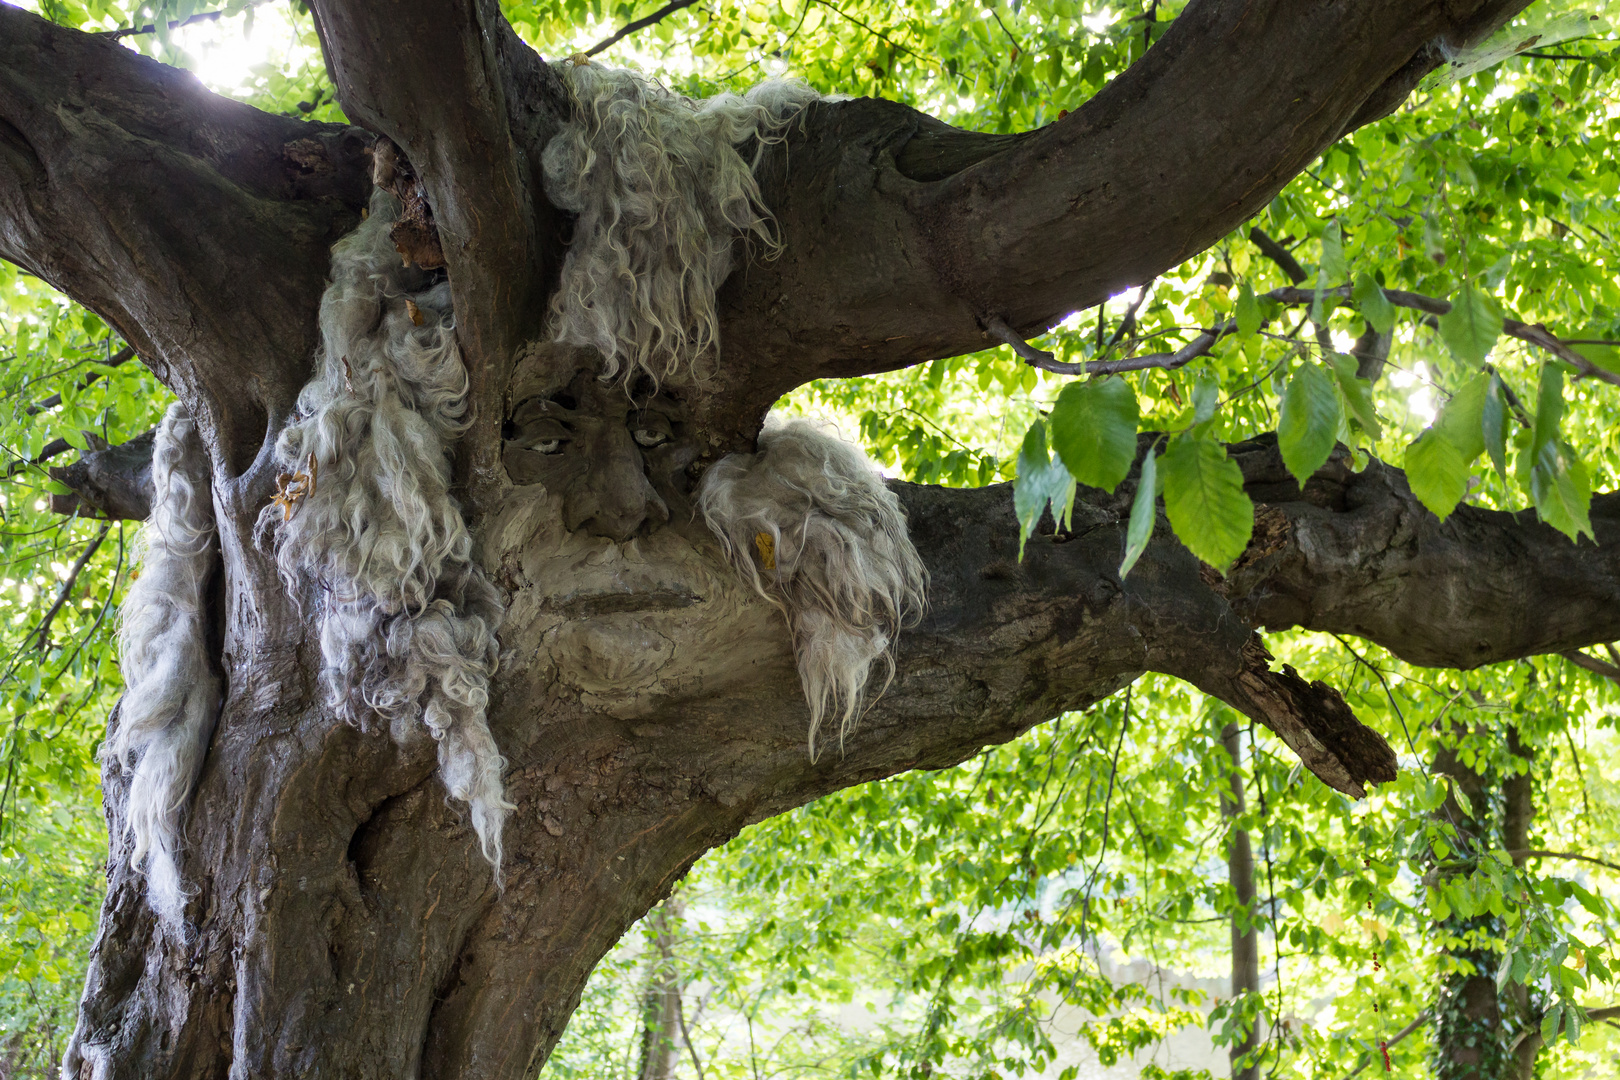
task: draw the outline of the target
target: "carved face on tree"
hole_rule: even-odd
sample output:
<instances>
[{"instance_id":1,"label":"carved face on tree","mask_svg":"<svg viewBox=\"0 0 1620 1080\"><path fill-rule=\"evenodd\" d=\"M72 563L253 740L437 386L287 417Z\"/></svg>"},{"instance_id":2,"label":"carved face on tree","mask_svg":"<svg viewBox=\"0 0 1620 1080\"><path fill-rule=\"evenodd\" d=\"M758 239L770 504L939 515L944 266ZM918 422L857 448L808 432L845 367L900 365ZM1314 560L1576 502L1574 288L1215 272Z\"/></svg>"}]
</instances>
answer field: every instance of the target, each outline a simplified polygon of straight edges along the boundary
<instances>
[{"instance_id":1,"label":"carved face on tree","mask_svg":"<svg viewBox=\"0 0 1620 1080\"><path fill-rule=\"evenodd\" d=\"M1010 492L885 483L857 451L813 426L765 421L780 395L812 380L877 373L984 349L991 333L1034 332L1181 262L1241 224L1327 144L1399 103L1449 35L1467 41L1505 20L1511 6L1481 1L1191 4L1141 62L1071 116L1018 137L962 133L890 100L818 101L801 85L697 103L575 59L547 65L490 5L316 3L311 5L351 129L260 113L94 37L0 6L0 250L105 315L181 398L158 439L160 502L207 486L193 559L147 627L192 620L185 651L225 689L212 712L177 726L146 715L125 764L171 763L167 792L131 799L127 773L108 767L114 857L103 922L67 1070L83 1078L212 1076L529 1077L555 1042L595 961L705 852L751 823L903 769L944 767L1157 671L1180 676L1275 731L1324 782L1351 795L1392 774L1393 755L1330 688L1272 668L1255 627L1301 625L1365 635L1428 663L1467 665L1618 636L1612 582L1581 597L1564 551L1514 520L1461 509L1445 528L1425 517L1395 471L1328 462L1301 490L1269 441L1234 446L1231 460L1263 497L1256 542L1221 579L1162 528L1148 535L1129 579L1118 573L1139 466L1112 493L1082 489L1067 528L1022 539ZM1464 634L1501 597L1470 573L1463 549L1485 551L1568 598L1559 616ZM163 922L152 919L148 877L130 867L129 820L176 842L178 880ZM806 736L823 717L838 726L837 752L807 753ZM156 648L130 677L166 680ZM394 218L410 227L403 254L383 241ZM183 726L197 754L161 756Z\"/></svg>"},{"instance_id":2,"label":"carved face on tree","mask_svg":"<svg viewBox=\"0 0 1620 1080\"><path fill-rule=\"evenodd\" d=\"M681 398L674 392L660 390L649 375L638 378L629 386L600 378L600 357L589 349L547 345L530 350L514 367L503 431L503 462L509 479L519 488L538 484L561 499L562 527L619 542L647 535L670 522L676 513L691 514L691 495L697 481L689 472L702 450L691 432Z\"/></svg>"}]
</instances>

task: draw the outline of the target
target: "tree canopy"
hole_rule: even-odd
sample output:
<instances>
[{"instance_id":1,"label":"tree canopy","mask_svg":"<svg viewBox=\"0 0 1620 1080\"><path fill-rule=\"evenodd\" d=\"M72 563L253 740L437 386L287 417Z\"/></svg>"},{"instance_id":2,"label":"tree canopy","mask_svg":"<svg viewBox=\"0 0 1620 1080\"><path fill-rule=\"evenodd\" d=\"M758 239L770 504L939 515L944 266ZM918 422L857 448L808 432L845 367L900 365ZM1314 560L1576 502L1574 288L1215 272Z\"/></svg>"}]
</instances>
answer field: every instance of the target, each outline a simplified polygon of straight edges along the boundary
<instances>
[{"instance_id":1,"label":"tree canopy","mask_svg":"<svg viewBox=\"0 0 1620 1080\"><path fill-rule=\"evenodd\" d=\"M1395 749L1400 774L1356 800L1305 770L1282 738L1191 685L1161 674L953 767L858 786L757 824L702 862L672 898L602 962L544 1076L635 1075L645 1064L651 989L677 994L679 1075L1076 1075L1052 1033L1061 1013L1103 1063L1147 1061L1172 1033L1202 1027L1279 1075L1325 1077L1424 1066L1440 1077L1485 1076L1528 1053L1541 1077L1620 1077L1620 654L1552 648L1593 575L1614 592L1612 554L1620 455L1612 421L1620 388L1619 48L1604 5L1538 0L1496 33L1437 57L1389 102L1374 102L1259 211L1206 238L1172 204L1139 259L1178 254L1151 279L1091 281L1096 300L1056 321L1016 305L1061 275L1038 245L983 244L1008 264L1005 310L922 363L902 344L856 376L829 360L775 407L832 418L895 478L956 488L1008 483L1022 542L1083 540L1096 504L1128 524L1114 564L1127 582L1150 539L1173 534L1261 625L1292 626L1299 617L1277 536L1294 526L1266 504L1280 490L1329 506L1385 483L1397 508L1363 528L1387 532L1370 557L1337 532L1349 622L1405 627L1389 650L1345 634L1293 629L1266 638L1274 656L1331 687ZM171 393L107 322L17 266L0 261L0 440L8 473L0 494L0 648L7 719L0 742L0 1077L54 1066L71 1026L105 884L98 748L121 685L113 645L116 605L133 569L136 513L110 512L118 454L155 426ZM1052 126L1134 69L1153 92L1152 49L1191 5L1167 1L650 3L502 3L516 33L548 59L588 50L696 98L790 75L826 94L899 101L968 131L1004 136ZM211 89L283 117L350 123L303 4L60 1L30 7L60 26L107 34L166 63L204 71ZM1407 601L1365 563L1398 561L1449 518L1471 535L1546 525L1496 542L1501 565L1472 565L1461 545L1411 556L1414 580L1445 558L1478 595L1445 585ZM1124 123L1110 135L1177 180L1223 197L1235 184L1191 151ZM1221 997L1124 974L1133 961L1159 972L1228 977L1233 938L1259 936L1259 991ZM964 225L939 226L963 259L974 236L1022 230L988 189L964 197ZM1447 617L1465 607L1501 624L1501 641L1463 641ZM1253 888L1240 888L1226 862L1239 834L1254 846ZM944 136L904 167L917 179L961 151ZM1119 236L1105 236L1106 274L1130 274ZM869 1024L836 1020L851 1001L871 1013Z\"/></svg>"}]
</instances>

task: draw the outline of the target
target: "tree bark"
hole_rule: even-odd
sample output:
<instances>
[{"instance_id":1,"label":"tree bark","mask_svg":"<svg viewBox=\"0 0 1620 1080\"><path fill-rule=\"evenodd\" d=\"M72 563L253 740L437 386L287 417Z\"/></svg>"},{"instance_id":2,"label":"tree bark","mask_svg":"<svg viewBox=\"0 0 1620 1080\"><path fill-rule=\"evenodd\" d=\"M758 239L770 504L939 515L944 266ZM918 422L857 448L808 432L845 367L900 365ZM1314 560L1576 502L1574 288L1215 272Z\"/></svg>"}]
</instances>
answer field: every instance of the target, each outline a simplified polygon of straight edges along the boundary
<instances>
[{"instance_id":1,"label":"tree bark","mask_svg":"<svg viewBox=\"0 0 1620 1080\"><path fill-rule=\"evenodd\" d=\"M623 544L563 529L559 494L513 480L502 466L501 426L519 355L543 337L542 311L564 249L536 170L567 105L554 73L516 38L490 0L414 0L384 9L315 2L317 26L352 128L272 117L207 94L187 75L0 4L0 252L105 316L197 416L212 456L221 566L208 619L228 691L191 809L183 874L197 889L181 936L153 923L124 833L125 780L113 769L103 778L112 845L107 896L67 1073L80 1077L528 1077L546 1060L598 958L704 853L751 823L900 770L949 766L1157 670L1187 679L1277 732L1323 782L1353 795L1393 775L1394 756L1330 688L1272 666L1255 627L1306 626L1362 635L1422 664L1465 666L1620 638L1620 500L1594 503L1598 545L1578 548L1526 518L1463 508L1441 526L1382 464L1355 475L1337 458L1300 492L1265 439L1233 447L1261 507L1255 544L1223 582L1174 541L1164 521L1127 582L1116 577L1134 478L1113 495L1082 490L1072 531L1037 535L1021 562L1008 488L961 491L895 484L931 579L929 615L900 641L898 678L837 755L811 762L803 749L807 715L781 615L741 585L691 511L691 475L668 491L670 523ZM1436 41L1464 44L1502 23L1523 1L1194 0L1146 59L1066 120L1023 136L972 136L892 102L819 103L761 168L787 253L735 275L722 291L722 373L708 386L680 385L693 467L751 444L770 402L810 378L877 372L985 347L988 316L1028 333L1187 258L1240 223L1340 133L1390 108L1437 59ZM346 726L316 699L315 590L290 595L251 533L275 486L270 450L308 376L330 244L360 220L377 136L400 146L421 182L447 265L480 421L456 448L458 488L484 567L508 599L489 723L509 762L505 886L497 890L459 809L445 801L429 738ZM113 517L138 512L140 453L128 450L66 474L86 503ZM568 357L541 350L558 378Z\"/></svg>"},{"instance_id":2,"label":"tree bark","mask_svg":"<svg viewBox=\"0 0 1620 1080\"><path fill-rule=\"evenodd\" d=\"M1436 1076L1443 1080L1495 1080L1499 1077L1530 1080L1540 1043L1521 1034L1537 1030L1525 986L1512 984L1499 991L1495 975L1502 958L1472 936L1503 937L1501 919L1487 913L1464 918L1455 915L1436 924L1444 953L1461 961L1462 969L1443 975L1439 997L1431 1011L1435 1017L1432 1059ZM1506 770L1464 765L1454 742L1466 733L1459 725L1447 732L1451 741L1437 750L1433 773L1450 778L1454 788L1435 815L1436 820L1456 828L1461 861L1470 868L1495 848L1519 853L1528 849L1533 813L1531 774L1519 774L1513 761ZM1527 761L1532 755L1521 741L1516 727L1508 726L1505 739L1510 757ZM1523 865L1525 855L1513 855L1514 865ZM1460 790L1467 804L1455 796Z\"/></svg>"},{"instance_id":3,"label":"tree bark","mask_svg":"<svg viewBox=\"0 0 1620 1080\"><path fill-rule=\"evenodd\" d=\"M675 895L658 905L648 917L654 929L654 939L648 953L646 980L642 1001L643 1023L637 1080L669 1080L673 1076L678 1053L682 1002L680 980L674 952L676 933L684 906Z\"/></svg>"},{"instance_id":4,"label":"tree bark","mask_svg":"<svg viewBox=\"0 0 1620 1080\"><path fill-rule=\"evenodd\" d=\"M1246 997L1259 998L1258 935L1253 922L1257 913L1253 855L1248 831L1239 826L1229 828L1228 872L1236 906L1231 922L1231 991L1234 1003ZM1222 813L1230 820L1241 818L1246 812L1243 772L1243 727L1230 723L1223 731L1222 743L1231 760L1230 793L1222 798ZM1232 1080L1256 1080L1259 1074L1259 1061L1251 1058L1259 1043L1258 1020L1229 1051Z\"/></svg>"}]
</instances>

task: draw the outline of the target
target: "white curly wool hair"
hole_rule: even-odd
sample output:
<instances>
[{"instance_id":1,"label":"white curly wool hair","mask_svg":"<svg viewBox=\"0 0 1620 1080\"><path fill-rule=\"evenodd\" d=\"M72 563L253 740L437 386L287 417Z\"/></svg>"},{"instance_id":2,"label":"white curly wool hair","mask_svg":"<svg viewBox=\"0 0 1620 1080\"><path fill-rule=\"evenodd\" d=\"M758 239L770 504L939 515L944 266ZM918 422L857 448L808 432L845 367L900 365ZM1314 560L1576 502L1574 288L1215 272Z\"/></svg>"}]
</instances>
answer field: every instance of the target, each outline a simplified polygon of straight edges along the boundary
<instances>
[{"instance_id":1,"label":"white curly wool hair","mask_svg":"<svg viewBox=\"0 0 1620 1080\"><path fill-rule=\"evenodd\" d=\"M904 510L864 452L814 421L769 418L759 438L757 454L730 454L711 467L698 489L698 507L735 567L761 594L783 609L790 627L801 681L811 714L809 742L813 759L817 754L816 737L824 719L838 718L840 743L864 713L874 664L884 669L879 695L894 675L893 649L900 630L919 621L925 604L927 573L908 535Z\"/></svg>"},{"instance_id":2,"label":"white curly wool hair","mask_svg":"<svg viewBox=\"0 0 1620 1080\"><path fill-rule=\"evenodd\" d=\"M569 61L559 67L575 103L575 114L546 146L542 162L546 194L554 204L579 216L550 310L556 341L596 347L605 358L604 378L622 369L666 378L717 346L716 291L731 271L733 242L741 236L773 253L780 247L753 172L764 146L782 140L786 128L818 95L802 80L769 80L746 92L697 101L675 94L634 72ZM754 160L746 160L737 147L753 141Z\"/></svg>"},{"instance_id":3,"label":"white curly wool hair","mask_svg":"<svg viewBox=\"0 0 1620 1080\"><path fill-rule=\"evenodd\" d=\"M184 808L201 768L220 702L220 680L206 653L203 592L217 559L209 459L192 419L181 404L169 408L154 438L152 513L142 533L140 571L123 600L119 641L125 690L119 709L119 722L104 750L131 777L126 820L134 840L131 865L146 872L149 904L165 923L180 925L187 891L177 868Z\"/></svg>"},{"instance_id":4,"label":"white curly wool hair","mask_svg":"<svg viewBox=\"0 0 1620 1080\"><path fill-rule=\"evenodd\" d=\"M452 474L445 450L470 426L469 381L454 336L449 285L403 263L388 235L401 207L394 195L374 193L368 218L333 248L332 280L321 301L318 372L299 394L297 416L279 437L275 456L283 466L307 476L307 492L287 507L273 502L261 513L260 530L275 530L278 567L290 590L307 577L323 583L325 594L320 638L328 703L363 728L372 712L389 721L397 738L419 717L436 739L441 775L452 796L466 802L484 853L499 874L504 820L513 806L503 798L503 761L487 724L488 684L498 658L497 628L503 614L502 599L472 559L472 539L449 489Z\"/></svg>"}]
</instances>

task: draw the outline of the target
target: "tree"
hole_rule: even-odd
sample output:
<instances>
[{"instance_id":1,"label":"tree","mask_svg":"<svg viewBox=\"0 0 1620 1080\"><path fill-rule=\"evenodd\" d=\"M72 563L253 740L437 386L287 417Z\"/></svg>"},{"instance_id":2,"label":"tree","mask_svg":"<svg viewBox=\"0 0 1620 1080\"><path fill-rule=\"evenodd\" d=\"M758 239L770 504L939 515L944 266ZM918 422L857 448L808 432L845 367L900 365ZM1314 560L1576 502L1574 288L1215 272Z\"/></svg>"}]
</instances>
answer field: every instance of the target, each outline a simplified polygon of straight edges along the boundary
<instances>
[{"instance_id":1,"label":"tree","mask_svg":"<svg viewBox=\"0 0 1620 1080\"><path fill-rule=\"evenodd\" d=\"M565 247L562 215L547 201L535 164L571 108L564 85L492 5L377 10L312 5L347 125L290 120L213 97L173 70L11 8L2 8L0 253L100 314L195 415L211 460L223 567L209 608L228 694L190 811L191 938L156 926L127 860L120 773L106 775L115 866L70 1065L100 1076L238 1072L525 1076L553 1046L594 963L702 854L749 824L878 776L954 763L1156 670L1186 679L1276 732L1327 785L1351 794L1393 776L1394 755L1331 688L1271 667L1253 626L1328 629L1371 640L1420 665L1465 667L1615 639L1610 498L1587 499L1556 438L1556 420L1531 423L1529 465L1546 521L1598 539L1578 547L1548 525L1468 505L1431 515L1456 467L1352 468L1330 439L1360 402L1353 375L1335 370L1333 431L1316 460L1286 420L1279 441L1249 440L1213 460L1258 502L1253 529L1206 544L1176 485L1211 443L1144 440L1050 532L1037 527L1048 498L1094 466L1054 410L1055 467L1041 427L1027 443L1018 512L1005 487L963 491L894 484L931 577L929 615L900 639L897 678L836 756L804 754L805 709L780 619L728 574L691 510L693 476L683 467L656 478L669 523L629 522L646 554L629 586L577 577L584 553L616 551L625 521L566 529L559 491L514 483L501 461L516 359L545 335L546 301ZM732 276L719 295L725 361L707 383L679 382L678 436L695 466L750 449L769 405L794 386L936 362L1011 336L1035 364L1055 365L1022 339L1176 265L1242 226L1327 146L1395 109L1450 48L1481 42L1524 4L1249 5L1189 3L1139 60L1069 116L1021 136L969 133L878 98L817 104L757 170L787 255ZM441 799L431 748L357 731L319 703L304 620L252 533L277 481L267 448L309 377L330 245L361 221L376 137L391 139L415 171L444 255L478 420L456 446L457 495L509 607L489 722L510 765L506 881L498 890L460 813ZM91 451L67 481L83 505L113 518L137 513L143 484L139 452ZM1165 468L1169 528L1151 529L1133 570L1118 574L1146 462ZM557 647L563 629L618 654L654 630L651 671L591 670L589 641ZM1481 303L1386 294L1374 282L1363 308L1402 301L1448 321L1482 324ZM1332 274L1337 233L1324 228L1321 290L1270 295L1279 306L1355 295ZM640 460L602 455L583 482L613 492L640 480ZM1523 618L1504 619L1502 593L1547 597ZM1594 362L1543 331L1544 344L1584 375ZM538 378L564 386L576 373L551 353ZM616 422L623 398L600 392L586 410ZM1381 364L1375 332L1357 360ZM1187 360L1225 335L1195 337Z\"/></svg>"}]
</instances>

